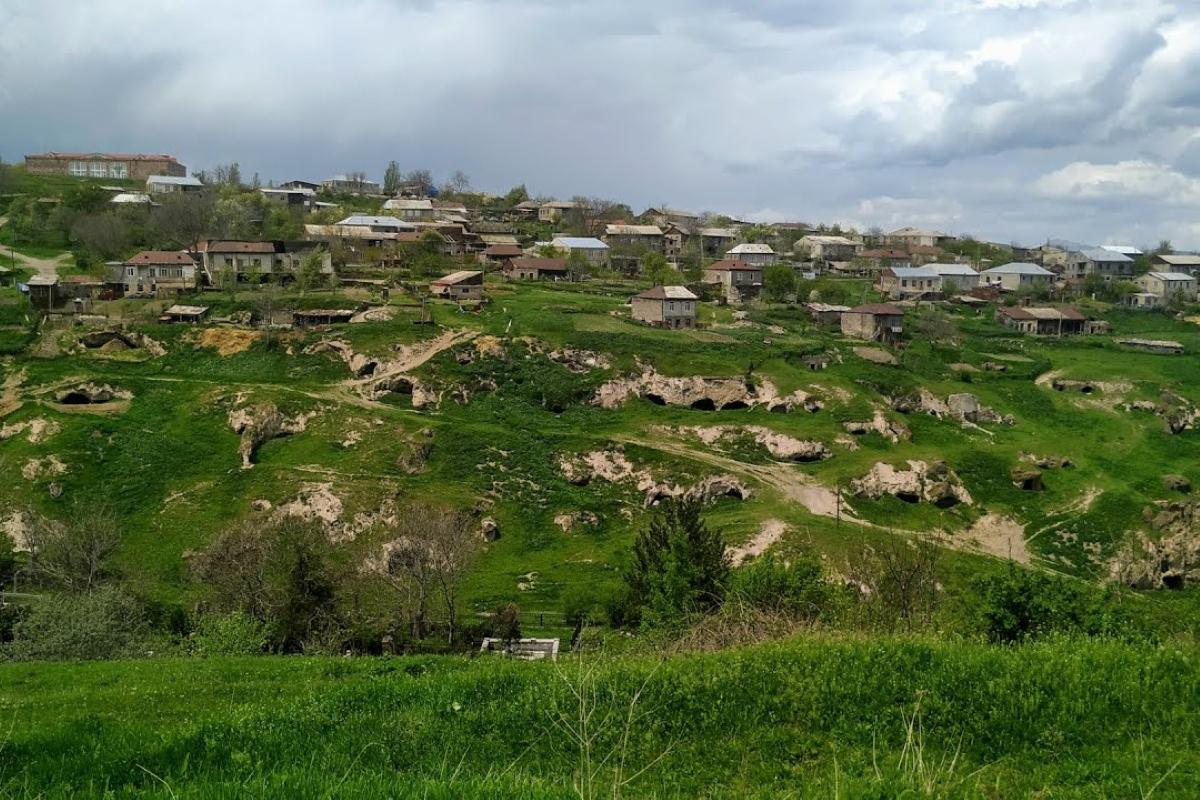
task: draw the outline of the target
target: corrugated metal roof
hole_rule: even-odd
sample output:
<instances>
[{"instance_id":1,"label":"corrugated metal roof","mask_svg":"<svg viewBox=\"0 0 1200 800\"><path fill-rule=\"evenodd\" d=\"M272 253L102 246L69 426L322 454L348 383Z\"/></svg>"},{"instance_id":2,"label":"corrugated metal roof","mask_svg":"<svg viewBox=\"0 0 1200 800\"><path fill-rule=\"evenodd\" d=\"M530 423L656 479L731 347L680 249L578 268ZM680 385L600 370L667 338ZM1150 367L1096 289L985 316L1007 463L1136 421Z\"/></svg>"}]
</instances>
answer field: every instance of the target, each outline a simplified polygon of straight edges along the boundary
<instances>
[{"instance_id":1,"label":"corrugated metal roof","mask_svg":"<svg viewBox=\"0 0 1200 800\"><path fill-rule=\"evenodd\" d=\"M387 227L400 228L410 230L414 230L415 226L408 222L405 222L393 216L351 215L335 224L345 226Z\"/></svg>"},{"instance_id":2,"label":"corrugated metal roof","mask_svg":"<svg viewBox=\"0 0 1200 800\"><path fill-rule=\"evenodd\" d=\"M925 266L917 267L907 267L897 266L891 268L891 272L898 278L904 279L919 278L935 278L939 277L938 273L931 269Z\"/></svg>"},{"instance_id":3,"label":"corrugated metal roof","mask_svg":"<svg viewBox=\"0 0 1200 800\"><path fill-rule=\"evenodd\" d=\"M147 177L146 184L159 184L168 185L191 186L198 187L203 186L202 182L198 179L194 177L183 177L160 175L152 175Z\"/></svg>"},{"instance_id":4,"label":"corrugated metal roof","mask_svg":"<svg viewBox=\"0 0 1200 800\"><path fill-rule=\"evenodd\" d=\"M551 244L557 247L562 247L568 249L602 249L607 250L608 246L602 241L593 237L556 237Z\"/></svg>"},{"instance_id":5,"label":"corrugated metal roof","mask_svg":"<svg viewBox=\"0 0 1200 800\"><path fill-rule=\"evenodd\" d=\"M1150 271L1147 275L1156 279L1164 281L1191 281L1195 280L1192 276L1184 273Z\"/></svg>"},{"instance_id":6,"label":"corrugated metal roof","mask_svg":"<svg viewBox=\"0 0 1200 800\"><path fill-rule=\"evenodd\" d=\"M1136 247L1128 245L1103 245L1102 249L1108 250L1114 252L1133 257L1143 255L1143 251Z\"/></svg>"},{"instance_id":7,"label":"corrugated metal roof","mask_svg":"<svg viewBox=\"0 0 1200 800\"><path fill-rule=\"evenodd\" d=\"M734 254L774 254L775 252L769 245L761 243L743 243L734 247L726 252Z\"/></svg>"},{"instance_id":8,"label":"corrugated metal roof","mask_svg":"<svg viewBox=\"0 0 1200 800\"><path fill-rule=\"evenodd\" d=\"M1038 265L1026 262L1011 262L1006 264L995 267L985 270L983 274L995 275L1006 274L1016 274L1023 275L1042 276L1046 277L1055 275L1050 271Z\"/></svg>"},{"instance_id":9,"label":"corrugated metal roof","mask_svg":"<svg viewBox=\"0 0 1200 800\"><path fill-rule=\"evenodd\" d=\"M1083 257L1093 262L1110 263L1131 263L1132 259L1120 253L1107 250L1103 248L1090 248L1079 252Z\"/></svg>"},{"instance_id":10,"label":"corrugated metal roof","mask_svg":"<svg viewBox=\"0 0 1200 800\"><path fill-rule=\"evenodd\" d=\"M641 293L636 296L643 299L666 300L698 300L698 297L685 287L681 286L658 286Z\"/></svg>"},{"instance_id":11,"label":"corrugated metal roof","mask_svg":"<svg viewBox=\"0 0 1200 800\"><path fill-rule=\"evenodd\" d=\"M652 225L611 224L606 226L606 235L626 235L649 236L662 236L663 232L659 227Z\"/></svg>"},{"instance_id":12,"label":"corrugated metal roof","mask_svg":"<svg viewBox=\"0 0 1200 800\"><path fill-rule=\"evenodd\" d=\"M942 263L931 263L926 266L935 271L939 276L945 276L978 277L978 272L970 266L964 264Z\"/></svg>"},{"instance_id":13,"label":"corrugated metal roof","mask_svg":"<svg viewBox=\"0 0 1200 800\"><path fill-rule=\"evenodd\" d=\"M483 272L477 271L456 271L432 282L437 285L452 285L481 276Z\"/></svg>"}]
</instances>

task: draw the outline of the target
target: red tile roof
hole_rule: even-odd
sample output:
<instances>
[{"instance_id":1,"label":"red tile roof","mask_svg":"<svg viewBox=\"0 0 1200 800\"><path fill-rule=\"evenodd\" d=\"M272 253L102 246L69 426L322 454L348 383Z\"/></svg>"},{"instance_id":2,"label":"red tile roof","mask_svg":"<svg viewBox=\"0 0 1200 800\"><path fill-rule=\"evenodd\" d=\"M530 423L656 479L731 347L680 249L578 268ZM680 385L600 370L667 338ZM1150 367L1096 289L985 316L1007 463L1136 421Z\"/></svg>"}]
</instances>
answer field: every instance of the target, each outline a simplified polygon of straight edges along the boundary
<instances>
[{"instance_id":1,"label":"red tile roof","mask_svg":"<svg viewBox=\"0 0 1200 800\"><path fill-rule=\"evenodd\" d=\"M903 316L904 312L903 309L893 304L885 303L876 303L861 305L850 309L849 313L871 314L877 316Z\"/></svg>"},{"instance_id":2,"label":"red tile roof","mask_svg":"<svg viewBox=\"0 0 1200 800\"><path fill-rule=\"evenodd\" d=\"M510 269L536 269L541 271L556 272L567 272L567 264L565 259L555 258L525 257L511 259L508 263Z\"/></svg>"},{"instance_id":3,"label":"red tile roof","mask_svg":"<svg viewBox=\"0 0 1200 800\"><path fill-rule=\"evenodd\" d=\"M502 244L497 244L490 246L483 251L483 255L491 257L518 257L524 254L522 248L516 245Z\"/></svg>"},{"instance_id":4,"label":"red tile roof","mask_svg":"<svg viewBox=\"0 0 1200 800\"><path fill-rule=\"evenodd\" d=\"M132 266L151 265L194 266L195 262L189 254L183 251L157 251L147 250L139 253L125 262L126 265Z\"/></svg>"},{"instance_id":5,"label":"red tile roof","mask_svg":"<svg viewBox=\"0 0 1200 800\"><path fill-rule=\"evenodd\" d=\"M268 241L218 241L212 240L199 243L197 250L201 252L242 253L275 253L275 243Z\"/></svg>"},{"instance_id":6,"label":"red tile roof","mask_svg":"<svg viewBox=\"0 0 1200 800\"><path fill-rule=\"evenodd\" d=\"M763 271L761 265L754 265L744 262L736 260L725 259L715 262L703 268L707 271L735 271L758 272Z\"/></svg>"},{"instance_id":7,"label":"red tile roof","mask_svg":"<svg viewBox=\"0 0 1200 800\"><path fill-rule=\"evenodd\" d=\"M175 157L163 154L137 154L103 153L56 152L48 152L37 154L27 155L26 158L75 159L138 161L164 161L176 163Z\"/></svg>"}]
</instances>

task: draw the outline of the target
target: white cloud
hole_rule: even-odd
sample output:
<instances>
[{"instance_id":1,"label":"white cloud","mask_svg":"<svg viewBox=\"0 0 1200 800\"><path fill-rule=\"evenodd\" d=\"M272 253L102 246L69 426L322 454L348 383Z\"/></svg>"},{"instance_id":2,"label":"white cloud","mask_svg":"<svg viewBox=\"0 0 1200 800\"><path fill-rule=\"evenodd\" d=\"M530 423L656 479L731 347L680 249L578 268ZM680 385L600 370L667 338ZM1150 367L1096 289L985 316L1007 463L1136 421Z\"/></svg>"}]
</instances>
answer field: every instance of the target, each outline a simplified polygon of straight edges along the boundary
<instances>
[{"instance_id":1,"label":"white cloud","mask_svg":"<svg viewBox=\"0 0 1200 800\"><path fill-rule=\"evenodd\" d=\"M1097 164L1081 161L1072 163L1039 178L1034 185L1035 190L1045 197L1063 199L1105 200L1136 199L1149 200L1171 204L1192 204L1200 202L1200 179L1193 178L1164 165L1141 160L1132 160L1109 164Z\"/></svg>"}]
</instances>

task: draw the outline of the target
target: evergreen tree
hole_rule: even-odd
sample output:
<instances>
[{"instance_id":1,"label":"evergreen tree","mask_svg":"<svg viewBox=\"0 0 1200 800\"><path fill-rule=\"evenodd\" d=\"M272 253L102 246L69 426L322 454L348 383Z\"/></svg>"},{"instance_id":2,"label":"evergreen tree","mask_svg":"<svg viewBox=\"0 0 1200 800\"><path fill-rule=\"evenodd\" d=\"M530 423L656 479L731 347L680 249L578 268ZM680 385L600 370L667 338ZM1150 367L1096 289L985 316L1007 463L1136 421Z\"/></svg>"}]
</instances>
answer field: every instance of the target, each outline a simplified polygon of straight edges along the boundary
<instances>
[{"instance_id":1,"label":"evergreen tree","mask_svg":"<svg viewBox=\"0 0 1200 800\"><path fill-rule=\"evenodd\" d=\"M717 610L723 601L730 574L730 565L721 533L709 529L701 517L699 503L687 500L670 500L634 542L634 561L624 575L631 602L642 609L645 619L653 623L669 623L691 613L705 613Z\"/></svg>"}]
</instances>

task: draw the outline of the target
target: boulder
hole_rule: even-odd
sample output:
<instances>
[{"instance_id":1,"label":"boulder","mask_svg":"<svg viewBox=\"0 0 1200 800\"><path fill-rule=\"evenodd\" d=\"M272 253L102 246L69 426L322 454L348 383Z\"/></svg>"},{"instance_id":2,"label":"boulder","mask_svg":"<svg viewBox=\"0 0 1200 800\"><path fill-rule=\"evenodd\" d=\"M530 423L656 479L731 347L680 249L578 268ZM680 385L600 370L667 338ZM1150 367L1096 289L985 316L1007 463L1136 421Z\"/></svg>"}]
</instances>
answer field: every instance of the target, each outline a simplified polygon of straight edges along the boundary
<instances>
[{"instance_id":1,"label":"boulder","mask_svg":"<svg viewBox=\"0 0 1200 800\"><path fill-rule=\"evenodd\" d=\"M973 504L972 498L956 474L942 462L908 461L908 470L902 470L883 462L876 463L868 474L850 483L850 490L855 495L875 499L889 494L907 503L928 502L943 508L951 507L959 504Z\"/></svg>"},{"instance_id":2,"label":"boulder","mask_svg":"<svg viewBox=\"0 0 1200 800\"><path fill-rule=\"evenodd\" d=\"M1041 472L1037 469L1026 466L1016 466L1010 472L1010 478L1014 486L1024 491L1043 491L1044 485Z\"/></svg>"},{"instance_id":3,"label":"boulder","mask_svg":"<svg viewBox=\"0 0 1200 800\"><path fill-rule=\"evenodd\" d=\"M485 517L480 524L480 535L485 542L493 542L499 539L501 535L499 523L492 517Z\"/></svg>"},{"instance_id":4,"label":"boulder","mask_svg":"<svg viewBox=\"0 0 1200 800\"><path fill-rule=\"evenodd\" d=\"M228 423L233 431L240 435L239 452L244 470L253 467L258 449L268 441L305 431L308 422L317 412L302 414L292 418L285 417L274 404L269 402L250 407L237 407L228 412Z\"/></svg>"},{"instance_id":5,"label":"boulder","mask_svg":"<svg viewBox=\"0 0 1200 800\"><path fill-rule=\"evenodd\" d=\"M1162 482L1165 489L1172 491L1183 493L1190 493L1192 486L1189 479L1184 476L1176 474L1167 474L1162 477Z\"/></svg>"}]
</instances>

